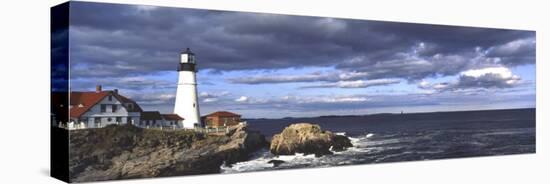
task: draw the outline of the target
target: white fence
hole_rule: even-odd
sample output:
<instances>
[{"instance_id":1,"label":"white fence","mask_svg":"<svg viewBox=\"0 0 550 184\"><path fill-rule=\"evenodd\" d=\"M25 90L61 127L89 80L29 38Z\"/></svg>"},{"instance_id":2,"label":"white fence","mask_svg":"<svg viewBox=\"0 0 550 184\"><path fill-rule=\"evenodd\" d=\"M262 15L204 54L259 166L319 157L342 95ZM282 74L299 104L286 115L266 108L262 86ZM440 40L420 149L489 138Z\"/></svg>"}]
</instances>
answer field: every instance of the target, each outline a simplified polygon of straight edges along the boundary
<instances>
[{"instance_id":1,"label":"white fence","mask_svg":"<svg viewBox=\"0 0 550 184\"><path fill-rule=\"evenodd\" d=\"M88 127L87 128L86 123L82 122L81 123L69 122L66 124L61 123L63 122L59 122L56 126L70 130L74 130L92 128L102 128L108 125L105 125L99 124L98 127ZM209 128L195 127L194 129L190 129L188 130L193 130L197 132L209 134L210 133L228 133L230 128L229 126L222 126L224 127ZM138 126L138 127L150 129L167 130L174 130L181 129L174 125L172 126L162 126L158 127L150 126ZM245 121L238 123L246 125L247 123L248 122ZM121 123L117 122L112 124L120 125L125 123ZM132 124L134 124L133 121Z\"/></svg>"}]
</instances>

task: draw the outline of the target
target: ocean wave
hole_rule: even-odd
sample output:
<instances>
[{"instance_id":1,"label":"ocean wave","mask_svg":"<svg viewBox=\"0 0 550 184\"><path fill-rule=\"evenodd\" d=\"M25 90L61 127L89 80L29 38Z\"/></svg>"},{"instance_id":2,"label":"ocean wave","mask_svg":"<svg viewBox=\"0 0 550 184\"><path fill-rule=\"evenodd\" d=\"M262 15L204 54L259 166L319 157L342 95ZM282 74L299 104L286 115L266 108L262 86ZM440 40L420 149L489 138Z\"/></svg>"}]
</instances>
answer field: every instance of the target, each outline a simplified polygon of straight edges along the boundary
<instances>
[{"instance_id":1,"label":"ocean wave","mask_svg":"<svg viewBox=\"0 0 550 184\"><path fill-rule=\"evenodd\" d=\"M533 128L517 128L513 129L499 129L493 130L486 132L474 134L474 136L490 136L507 135L512 135L525 134L529 134L535 132L535 129Z\"/></svg>"},{"instance_id":2,"label":"ocean wave","mask_svg":"<svg viewBox=\"0 0 550 184\"><path fill-rule=\"evenodd\" d=\"M353 145L360 144L363 142L367 141L367 139L372 137L376 134L371 133L367 133L364 135L353 137L348 137Z\"/></svg>"},{"instance_id":3,"label":"ocean wave","mask_svg":"<svg viewBox=\"0 0 550 184\"><path fill-rule=\"evenodd\" d=\"M346 136L346 132L336 132L333 134L339 135Z\"/></svg>"},{"instance_id":4,"label":"ocean wave","mask_svg":"<svg viewBox=\"0 0 550 184\"><path fill-rule=\"evenodd\" d=\"M241 162L236 163L230 166L223 164L220 168L222 173L233 173L251 171L255 171L272 169L276 169L275 164L269 162L275 160L283 162L277 167L290 167L298 165L306 165L312 163L319 163L318 160L322 157L316 157L312 154L306 155L301 153L297 153L293 155L281 155L277 156L272 154L267 150L263 150L262 156L255 158L253 158L247 161Z\"/></svg>"}]
</instances>

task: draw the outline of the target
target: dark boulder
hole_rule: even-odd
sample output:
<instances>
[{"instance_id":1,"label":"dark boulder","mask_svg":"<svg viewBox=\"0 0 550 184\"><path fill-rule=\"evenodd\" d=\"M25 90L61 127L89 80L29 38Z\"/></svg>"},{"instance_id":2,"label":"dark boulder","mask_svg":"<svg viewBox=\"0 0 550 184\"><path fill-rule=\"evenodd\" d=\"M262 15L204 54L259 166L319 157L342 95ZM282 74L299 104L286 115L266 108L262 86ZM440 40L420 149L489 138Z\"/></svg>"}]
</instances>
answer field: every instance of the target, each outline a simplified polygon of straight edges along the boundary
<instances>
[{"instance_id":1,"label":"dark boulder","mask_svg":"<svg viewBox=\"0 0 550 184\"><path fill-rule=\"evenodd\" d=\"M277 167L282 164L286 162L285 161L279 160L271 160L267 163L270 163L274 165L274 167Z\"/></svg>"}]
</instances>

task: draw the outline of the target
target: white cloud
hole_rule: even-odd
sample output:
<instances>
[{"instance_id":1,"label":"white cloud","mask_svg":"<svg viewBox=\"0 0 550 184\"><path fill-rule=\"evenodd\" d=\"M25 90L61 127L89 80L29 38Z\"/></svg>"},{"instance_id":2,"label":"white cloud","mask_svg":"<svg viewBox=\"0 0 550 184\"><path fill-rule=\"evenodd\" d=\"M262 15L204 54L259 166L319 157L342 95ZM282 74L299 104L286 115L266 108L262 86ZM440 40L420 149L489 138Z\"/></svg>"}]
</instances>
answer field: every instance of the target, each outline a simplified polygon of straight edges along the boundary
<instances>
[{"instance_id":1,"label":"white cloud","mask_svg":"<svg viewBox=\"0 0 550 184\"><path fill-rule=\"evenodd\" d=\"M339 79L344 80L350 80L354 79L363 78L368 76L368 72L345 72L338 75Z\"/></svg>"},{"instance_id":2,"label":"white cloud","mask_svg":"<svg viewBox=\"0 0 550 184\"><path fill-rule=\"evenodd\" d=\"M510 69L505 67L487 67L489 68L472 69L461 72L455 80L448 82L444 82L432 84L426 81L422 81L417 84L418 88L427 90L446 91L450 90L452 91L470 89L474 89L505 88L510 88L516 86L522 82L520 76L514 75Z\"/></svg>"},{"instance_id":3,"label":"white cloud","mask_svg":"<svg viewBox=\"0 0 550 184\"><path fill-rule=\"evenodd\" d=\"M422 81L418 83L418 87L422 89L431 87L431 85L428 81L422 80Z\"/></svg>"},{"instance_id":4,"label":"white cloud","mask_svg":"<svg viewBox=\"0 0 550 184\"><path fill-rule=\"evenodd\" d=\"M200 92L199 95L199 97L210 97L210 94L207 92Z\"/></svg>"},{"instance_id":5,"label":"white cloud","mask_svg":"<svg viewBox=\"0 0 550 184\"><path fill-rule=\"evenodd\" d=\"M343 102L362 102L367 101L369 100L365 97L346 97L342 98L330 98L324 101L327 102L334 102L338 103Z\"/></svg>"},{"instance_id":6,"label":"white cloud","mask_svg":"<svg viewBox=\"0 0 550 184\"><path fill-rule=\"evenodd\" d=\"M219 100L216 98L206 98L202 101L206 103L212 102L215 102Z\"/></svg>"},{"instance_id":7,"label":"white cloud","mask_svg":"<svg viewBox=\"0 0 550 184\"><path fill-rule=\"evenodd\" d=\"M249 98L245 96L242 96L234 100L237 102L246 102L250 99Z\"/></svg>"},{"instance_id":8,"label":"white cloud","mask_svg":"<svg viewBox=\"0 0 550 184\"><path fill-rule=\"evenodd\" d=\"M204 98L216 98L226 96L230 93L227 91L223 91L221 92L213 92L215 93L209 92L201 92L199 93L199 97Z\"/></svg>"},{"instance_id":9,"label":"white cloud","mask_svg":"<svg viewBox=\"0 0 550 184\"><path fill-rule=\"evenodd\" d=\"M489 67L491 68L474 69L465 71L460 73L460 75L466 76L475 77L477 78L487 74L494 74L499 76L503 78L505 78L518 77L513 75L512 74L511 70L505 67Z\"/></svg>"}]
</instances>

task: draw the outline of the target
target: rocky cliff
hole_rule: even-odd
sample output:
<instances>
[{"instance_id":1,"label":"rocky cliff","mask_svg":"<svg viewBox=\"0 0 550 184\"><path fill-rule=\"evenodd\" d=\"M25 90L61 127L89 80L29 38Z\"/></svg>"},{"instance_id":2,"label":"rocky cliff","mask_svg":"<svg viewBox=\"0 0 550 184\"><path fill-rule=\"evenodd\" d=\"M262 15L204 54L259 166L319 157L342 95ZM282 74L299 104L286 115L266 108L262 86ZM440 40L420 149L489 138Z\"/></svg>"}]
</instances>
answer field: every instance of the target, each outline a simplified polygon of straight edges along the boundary
<instances>
[{"instance_id":1,"label":"rocky cliff","mask_svg":"<svg viewBox=\"0 0 550 184\"><path fill-rule=\"evenodd\" d=\"M352 147L351 141L346 136L337 135L329 131L321 130L319 125L307 123L296 123L298 124L293 124L287 127L279 134L274 135L271 142L270 149L271 153L278 155L292 155L296 153L313 154L317 156L332 154L332 151L343 151L348 147Z\"/></svg>"},{"instance_id":2,"label":"rocky cliff","mask_svg":"<svg viewBox=\"0 0 550 184\"><path fill-rule=\"evenodd\" d=\"M248 130L245 125L236 126L225 135L208 135L184 130L166 131L140 128L130 125L117 126L113 125L104 128L76 130L70 132L70 166L69 170L71 181L76 182L153 177L215 173L220 173L220 167L223 163L230 164L248 159L250 154L268 144L263 135L257 132Z\"/></svg>"}]
</instances>

